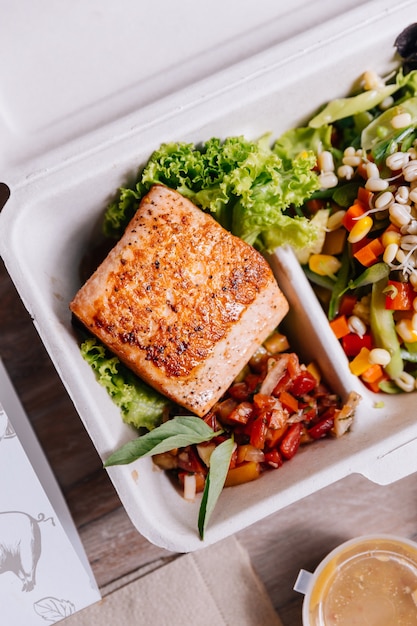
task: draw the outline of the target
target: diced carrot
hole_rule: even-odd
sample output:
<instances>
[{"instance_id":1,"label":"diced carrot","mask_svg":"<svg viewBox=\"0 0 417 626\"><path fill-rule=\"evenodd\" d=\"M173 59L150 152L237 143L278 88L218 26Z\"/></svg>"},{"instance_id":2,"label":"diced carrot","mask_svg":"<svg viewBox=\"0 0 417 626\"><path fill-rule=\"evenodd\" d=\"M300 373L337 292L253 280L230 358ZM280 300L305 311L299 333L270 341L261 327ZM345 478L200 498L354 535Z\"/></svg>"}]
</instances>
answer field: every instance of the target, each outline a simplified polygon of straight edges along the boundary
<instances>
[{"instance_id":1,"label":"diced carrot","mask_svg":"<svg viewBox=\"0 0 417 626\"><path fill-rule=\"evenodd\" d=\"M384 372L381 377L377 379L373 382L367 383L365 383L366 387L372 391L372 392L377 393L380 391L379 384L385 380L389 380L389 376Z\"/></svg>"},{"instance_id":2,"label":"diced carrot","mask_svg":"<svg viewBox=\"0 0 417 626\"><path fill-rule=\"evenodd\" d=\"M367 180L368 176L367 172L366 163L363 162L362 161L356 169L356 173L359 174L357 175L366 180Z\"/></svg>"},{"instance_id":3,"label":"diced carrot","mask_svg":"<svg viewBox=\"0 0 417 626\"><path fill-rule=\"evenodd\" d=\"M254 461L250 461L231 469L228 471L225 483L225 487L233 486L247 482L257 479L260 475L260 464Z\"/></svg>"},{"instance_id":4,"label":"diced carrot","mask_svg":"<svg viewBox=\"0 0 417 626\"><path fill-rule=\"evenodd\" d=\"M290 414L295 413L298 411L298 402L296 398L291 394L284 390L282 391L281 391L279 395L279 399L284 408L288 410Z\"/></svg>"},{"instance_id":5,"label":"diced carrot","mask_svg":"<svg viewBox=\"0 0 417 626\"><path fill-rule=\"evenodd\" d=\"M358 191L357 200L368 210L371 206L374 194L375 193L369 190L364 187L360 187Z\"/></svg>"},{"instance_id":6,"label":"diced carrot","mask_svg":"<svg viewBox=\"0 0 417 626\"><path fill-rule=\"evenodd\" d=\"M384 252L384 247L381 242L379 238L371 240L353 254L353 255L364 267L369 267L377 262L379 258Z\"/></svg>"},{"instance_id":7,"label":"diced carrot","mask_svg":"<svg viewBox=\"0 0 417 626\"><path fill-rule=\"evenodd\" d=\"M383 370L380 364L372 364L369 368L362 373L361 377L364 382L368 383L372 383L377 381L377 380L382 378L383 374Z\"/></svg>"},{"instance_id":8,"label":"diced carrot","mask_svg":"<svg viewBox=\"0 0 417 626\"><path fill-rule=\"evenodd\" d=\"M393 223L391 222L387 227L384 232L395 231L400 233L401 231L399 227Z\"/></svg>"},{"instance_id":9,"label":"diced carrot","mask_svg":"<svg viewBox=\"0 0 417 626\"><path fill-rule=\"evenodd\" d=\"M351 332L348 325L347 319L345 315L339 315L339 316L330 321L330 325L336 337L339 339Z\"/></svg>"},{"instance_id":10,"label":"diced carrot","mask_svg":"<svg viewBox=\"0 0 417 626\"><path fill-rule=\"evenodd\" d=\"M343 218L342 223L345 228L350 232L357 221L367 210L359 201L355 201L347 210Z\"/></svg>"}]
</instances>

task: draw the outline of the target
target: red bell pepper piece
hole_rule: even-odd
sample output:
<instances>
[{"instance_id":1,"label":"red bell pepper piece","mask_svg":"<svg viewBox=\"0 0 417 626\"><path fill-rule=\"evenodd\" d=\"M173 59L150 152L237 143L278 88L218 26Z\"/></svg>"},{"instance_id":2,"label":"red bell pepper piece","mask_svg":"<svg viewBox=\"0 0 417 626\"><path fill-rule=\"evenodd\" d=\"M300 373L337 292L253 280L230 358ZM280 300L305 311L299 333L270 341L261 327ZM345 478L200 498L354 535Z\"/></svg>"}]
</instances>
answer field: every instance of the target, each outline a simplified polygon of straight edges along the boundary
<instances>
[{"instance_id":1,"label":"red bell pepper piece","mask_svg":"<svg viewBox=\"0 0 417 626\"><path fill-rule=\"evenodd\" d=\"M349 333L341 339L342 346L345 353L348 357L355 357L360 351L365 346L368 350L372 350L372 339L370 334L366 333L361 337L355 333Z\"/></svg>"},{"instance_id":2,"label":"red bell pepper piece","mask_svg":"<svg viewBox=\"0 0 417 626\"><path fill-rule=\"evenodd\" d=\"M392 291L387 293L385 301L385 308L390 310L405 311L413 310L413 301L417 294L410 283L406 282L405 283L392 280L388 280L388 287L392 287Z\"/></svg>"}]
</instances>

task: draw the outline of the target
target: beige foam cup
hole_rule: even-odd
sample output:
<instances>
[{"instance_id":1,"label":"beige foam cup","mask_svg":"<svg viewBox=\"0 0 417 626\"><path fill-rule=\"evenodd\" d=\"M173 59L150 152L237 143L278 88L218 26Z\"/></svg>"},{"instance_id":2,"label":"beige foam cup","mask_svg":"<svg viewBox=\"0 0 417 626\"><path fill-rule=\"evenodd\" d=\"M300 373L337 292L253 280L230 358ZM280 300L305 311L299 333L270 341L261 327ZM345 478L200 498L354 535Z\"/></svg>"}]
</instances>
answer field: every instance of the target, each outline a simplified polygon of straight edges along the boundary
<instances>
[{"instance_id":1,"label":"beige foam cup","mask_svg":"<svg viewBox=\"0 0 417 626\"><path fill-rule=\"evenodd\" d=\"M304 594L302 614L303 626L395 626L417 626L417 543L392 535L382 534L362 536L345 542L328 554L313 573L301 570L294 586L295 590Z\"/></svg>"}]
</instances>

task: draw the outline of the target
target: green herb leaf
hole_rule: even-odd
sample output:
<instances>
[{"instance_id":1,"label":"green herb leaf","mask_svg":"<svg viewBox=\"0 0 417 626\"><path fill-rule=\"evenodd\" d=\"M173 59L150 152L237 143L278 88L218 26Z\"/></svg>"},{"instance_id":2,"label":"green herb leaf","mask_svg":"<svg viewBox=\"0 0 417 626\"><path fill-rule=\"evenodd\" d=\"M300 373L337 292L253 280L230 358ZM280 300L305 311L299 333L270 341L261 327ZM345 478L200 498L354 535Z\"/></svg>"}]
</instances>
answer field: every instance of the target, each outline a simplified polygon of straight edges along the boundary
<instances>
[{"instance_id":1,"label":"green herb leaf","mask_svg":"<svg viewBox=\"0 0 417 626\"><path fill-rule=\"evenodd\" d=\"M230 463L234 447L234 440L231 438L226 440L216 447L210 457L210 468L207 476L199 513L198 528L201 540L203 539L205 530L210 517L214 509L218 499L223 489Z\"/></svg>"},{"instance_id":2,"label":"green herb leaf","mask_svg":"<svg viewBox=\"0 0 417 626\"><path fill-rule=\"evenodd\" d=\"M209 441L215 436L219 435L220 431L216 432L211 428L200 418L192 416L177 416L160 425L149 432L127 443L109 457L103 466L107 467L110 466L130 463L139 458L146 456L153 455L169 451L173 449Z\"/></svg>"},{"instance_id":3,"label":"green herb leaf","mask_svg":"<svg viewBox=\"0 0 417 626\"><path fill-rule=\"evenodd\" d=\"M358 193L358 190L360 186L359 182L355 181L343 184L342 184L335 188L330 190L332 199L341 207L348 208L354 201L357 197Z\"/></svg>"}]
</instances>

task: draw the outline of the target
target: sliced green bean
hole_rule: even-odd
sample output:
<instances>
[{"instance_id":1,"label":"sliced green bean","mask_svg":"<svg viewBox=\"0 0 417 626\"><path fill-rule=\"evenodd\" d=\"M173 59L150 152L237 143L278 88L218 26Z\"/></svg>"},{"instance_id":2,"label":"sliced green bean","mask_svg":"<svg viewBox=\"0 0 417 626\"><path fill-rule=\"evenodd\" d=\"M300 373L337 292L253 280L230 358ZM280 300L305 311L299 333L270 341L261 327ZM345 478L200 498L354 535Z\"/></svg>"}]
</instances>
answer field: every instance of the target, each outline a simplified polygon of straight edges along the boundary
<instances>
[{"instance_id":1,"label":"sliced green bean","mask_svg":"<svg viewBox=\"0 0 417 626\"><path fill-rule=\"evenodd\" d=\"M337 278L333 285L328 310L328 319L331 320L337 315L339 309L340 301L347 288L350 266L350 257L348 247L345 245L341 261L341 266L337 275Z\"/></svg>"},{"instance_id":2,"label":"sliced green bean","mask_svg":"<svg viewBox=\"0 0 417 626\"><path fill-rule=\"evenodd\" d=\"M336 282L328 276L322 276L316 273L311 271L308 265L304 265L303 270L308 280L318 286L323 287L329 290L332 290Z\"/></svg>"},{"instance_id":3,"label":"sliced green bean","mask_svg":"<svg viewBox=\"0 0 417 626\"><path fill-rule=\"evenodd\" d=\"M375 264L368 268L353 281L349 281L348 285L348 289L353 290L361 287L379 282L379 281L388 277L390 270L389 266L385 262L381 262Z\"/></svg>"}]
</instances>

